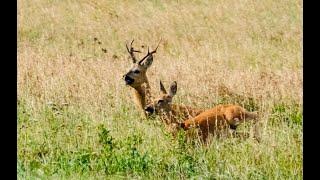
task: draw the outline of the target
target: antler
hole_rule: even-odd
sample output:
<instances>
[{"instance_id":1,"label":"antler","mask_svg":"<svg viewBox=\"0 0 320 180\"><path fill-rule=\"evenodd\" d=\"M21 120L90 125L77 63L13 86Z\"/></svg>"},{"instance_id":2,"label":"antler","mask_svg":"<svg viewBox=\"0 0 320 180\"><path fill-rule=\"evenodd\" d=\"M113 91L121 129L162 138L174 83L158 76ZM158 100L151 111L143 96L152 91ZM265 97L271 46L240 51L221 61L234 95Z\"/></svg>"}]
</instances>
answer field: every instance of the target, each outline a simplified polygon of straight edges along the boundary
<instances>
[{"instance_id":1,"label":"antler","mask_svg":"<svg viewBox=\"0 0 320 180\"><path fill-rule=\"evenodd\" d=\"M129 49L127 44L126 43L126 48L131 57L133 61L133 63L136 63L137 60L134 54L134 52L139 52L140 53L142 52L138 50L134 50L134 47L133 49L132 45L134 41L134 39L133 39L130 44L130 49Z\"/></svg>"},{"instance_id":2,"label":"antler","mask_svg":"<svg viewBox=\"0 0 320 180\"><path fill-rule=\"evenodd\" d=\"M156 53L157 50L159 46L161 41L163 40L161 38L156 48L151 52L150 53L149 48L148 46L148 51L147 55L140 60L138 64L140 64L144 61L143 60L150 56L152 57L152 54Z\"/></svg>"}]
</instances>

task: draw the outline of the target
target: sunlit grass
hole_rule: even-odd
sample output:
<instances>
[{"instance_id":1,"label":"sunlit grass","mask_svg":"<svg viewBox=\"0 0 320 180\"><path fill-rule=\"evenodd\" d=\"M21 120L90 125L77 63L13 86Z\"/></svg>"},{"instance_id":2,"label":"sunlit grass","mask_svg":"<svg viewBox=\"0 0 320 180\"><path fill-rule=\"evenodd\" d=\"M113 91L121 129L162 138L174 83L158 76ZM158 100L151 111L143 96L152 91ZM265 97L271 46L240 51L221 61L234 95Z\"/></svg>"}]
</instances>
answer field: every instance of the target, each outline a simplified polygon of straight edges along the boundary
<instances>
[{"instance_id":1,"label":"sunlit grass","mask_svg":"<svg viewBox=\"0 0 320 180\"><path fill-rule=\"evenodd\" d=\"M295 0L237 1L233 0L221 1L166 1L162 0L144 1L98 1L88 0L74 1L36 0L26 1L18 0L18 161L17 166L19 179L41 178L86 179L103 179L107 176L114 179L143 177L147 179L171 178L238 179L302 179L302 37L301 2ZM148 120L143 119L132 102L130 88L125 86L121 76L132 66L125 48L125 42L134 39L136 48L146 52L148 46L154 48L160 39L162 40L151 67L147 73L154 96L159 93L159 79L167 86L175 79L178 83L178 90L174 102L182 104L206 108L222 103L238 103L251 110L259 110L262 115L258 130L261 137L260 144L251 138L243 140L237 138L223 139L213 139L209 147L203 147L196 141L185 143L183 133L180 138L174 139L168 134L158 119ZM252 126L240 126L241 131L252 131Z\"/></svg>"}]
</instances>

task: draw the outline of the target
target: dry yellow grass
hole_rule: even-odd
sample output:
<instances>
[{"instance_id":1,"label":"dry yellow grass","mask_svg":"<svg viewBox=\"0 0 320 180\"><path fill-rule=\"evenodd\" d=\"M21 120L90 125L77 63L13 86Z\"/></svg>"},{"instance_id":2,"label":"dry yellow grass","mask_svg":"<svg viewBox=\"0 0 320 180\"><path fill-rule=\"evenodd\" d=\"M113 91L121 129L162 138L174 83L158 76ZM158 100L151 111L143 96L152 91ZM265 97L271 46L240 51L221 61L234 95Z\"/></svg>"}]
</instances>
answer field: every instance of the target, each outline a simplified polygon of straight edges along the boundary
<instances>
[{"instance_id":1,"label":"dry yellow grass","mask_svg":"<svg viewBox=\"0 0 320 180\"><path fill-rule=\"evenodd\" d=\"M22 1L18 0L18 108L26 110L29 118L24 121L19 115L18 128L18 137L19 159L26 169L41 143L47 142L52 145L45 148L50 152L54 146L73 150L86 147L91 148L98 147L96 127L101 124L106 125L114 137L124 137L136 132L142 132L147 147L145 151L168 151L171 143L153 123L141 120L129 94L129 88L124 85L122 75L132 66L125 48L125 42L134 39L137 47L145 52L147 46L155 47L160 38L164 39L154 57L153 64L147 73L154 96L158 93L158 84L160 79L166 84L175 80L178 82L178 91L174 102L206 108L225 102L218 93L218 89L224 86L229 90L245 98L252 97L263 115L262 135L266 141L263 147L253 147L254 151L259 151L271 143L281 146L278 150L289 156L301 153L302 127L291 129L284 125L271 127L267 122L273 115L275 104L285 104L291 110L296 103L300 114L302 109L302 2L297 0L237 1L233 0L201 1L167 1L163 0L143 1L117 1L69 0L65 1L45 0ZM58 121L54 122L61 134L53 137L45 135L52 131L52 125L44 111L50 101L60 107L64 103L68 104ZM292 161L299 164L290 166L292 173L276 175L263 173L267 177L286 177L293 178L292 174L302 176L301 158L295 156ZM235 171L229 175L226 171L219 172L227 177L248 177L248 174ZM78 121L81 117L68 117L67 113L78 114L86 121ZM216 173L209 168L204 174ZM287 139L293 144L281 144ZM279 130L281 139L275 136ZM102 43L94 42L95 37ZM227 101L237 101L230 97ZM106 48L106 54L100 49ZM283 122L279 117L276 121ZM267 150L261 151L262 156ZM290 151L285 153L290 146Z\"/></svg>"}]
</instances>

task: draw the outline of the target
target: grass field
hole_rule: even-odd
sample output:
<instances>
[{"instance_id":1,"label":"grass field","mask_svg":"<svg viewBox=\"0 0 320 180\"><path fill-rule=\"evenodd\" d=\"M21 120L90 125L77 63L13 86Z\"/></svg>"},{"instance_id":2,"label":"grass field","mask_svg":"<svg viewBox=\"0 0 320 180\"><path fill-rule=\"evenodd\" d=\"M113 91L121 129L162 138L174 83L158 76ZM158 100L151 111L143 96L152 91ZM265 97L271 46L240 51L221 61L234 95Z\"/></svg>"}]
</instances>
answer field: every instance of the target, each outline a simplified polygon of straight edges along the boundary
<instances>
[{"instance_id":1,"label":"grass field","mask_svg":"<svg viewBox=\"0 0 320 180\"><path fill-rule=\"evenodd\" d=\"M302 2L297 0L266 0L262 1L242 0L174 0L104 1L84 0L32 0L28 1L18 0L18 100L17 104L18 112L18 161L17 166L19 179L129 179L302 179L302 6ZM152 65L147 73L154 96L159 94L159 80L161 79L166 87L175 79L178 83L178 90L174 102L201 108L208 108L221 103L238 103L250 110L257 110L262 114L258 130L261 140L260 144L252 138L242 140L237 138L219 139L214 138L208 147L202 146L196 141L185 142L183 132L176 140L170 136L157 118L148 120L142 118L132 100L130 88L125 86L122 76L132 65L125 48L125 44L134 38L136 47L145 53L148 46L154 48L162 37L161 43ZM252 124L243 124L238 130L252 132Z\"/></svg>"}]
</instances>

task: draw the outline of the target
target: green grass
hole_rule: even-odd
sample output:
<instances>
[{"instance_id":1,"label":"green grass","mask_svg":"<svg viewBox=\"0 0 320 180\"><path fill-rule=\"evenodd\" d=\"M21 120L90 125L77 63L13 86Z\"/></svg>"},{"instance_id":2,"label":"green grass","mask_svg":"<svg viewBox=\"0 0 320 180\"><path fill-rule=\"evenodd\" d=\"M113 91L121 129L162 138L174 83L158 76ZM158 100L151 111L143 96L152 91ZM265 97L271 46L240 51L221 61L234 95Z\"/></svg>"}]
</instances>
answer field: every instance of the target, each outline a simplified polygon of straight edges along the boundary
<instances>
[{"instance_id":1,"label":"green grass","mask_svg":"<svg viewBox=\"0 0 320 180\"><path fill-rule=\"evenodd\" d=\"M33 0L29 1L18 1L18 127L18 152L17 175L19 179L302 179L302 126L303 120L302 97L302 2L294 0L237 1L233 0L203 1L166 1L162 0L146 1L83 0L79 1ZM125 47L125 42L135 39L135 47L143 52L139 57L143 56L149 46L153 49L162 37L162 40L151 67L147 72L153 96L158 96L160 78L167 87L173 80L178 82L178 90L173 102L203 108L210 108L215 105L231 103L238 104L251 111L259 111L261 116L260 121L255 127L251 122L240 126L238 131L250 133L250 139L232 138L213 138L208 146L202 146L197 139L187 139L185 133L180 132L177 138L168 133L158 118L142 119L132 100L129 87L125 86L121 78L131 66ZM254 131L260 137L259 143L252 138Z\"/></svg>"},{"instance_id":2,"label":"green grass","mask_svg":"<svg viewBox=\"0 0 320 180\"><path fill-rule=\"evenodd\" d=\"M301 115L296 115L297 111L281 106L275 106L274 116L280 116L276 125L267 125L263 131L262 142L258 143L253 139L242 140L237 138L223 139L214 139L208 148L201 146L198 141L185 141L184 132L178 138L174 139L164 131L164 127L155 126L156 122L145 125L146 128L137 128L138 124L129 126L130 121L139 119L138 115L131 117L121 116L122 123L128 126L120 131L128 130L132 132L125 135L118 135L117 129L109 130L107 125L101 124L94 125L90 124L91 119L75 110L76 114L68 110L63 110L58 113L50 108L44 108L41 116L45 118L42 123L40 119L31 119L23 105L20 103L18 112L19 118L19 124L18 177L49 177L70 178L75 176L97 178L107 176L113 177L134 178L140 177L149 178L178 178L233 179L277 179L281 178L294 179L301 179L302 158L301 131L301 124L296 122L301 122ZM295 126L288 124L288 118L292 118ZM120 121L119 117L113 116L111 121ZM151 128L159 134L148 134ZM38 127L45 127L39 131ZM124 111L129 108L123 107ZM157 136L162 136L159 140ZM162 141L167 141L164 145Z\"/></svg>"}]
</instances>

